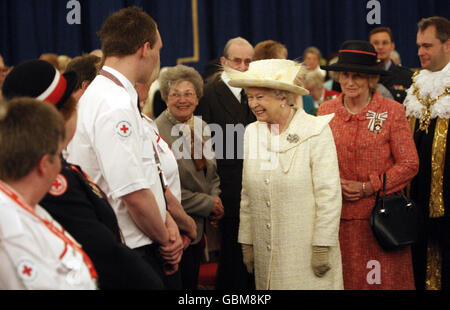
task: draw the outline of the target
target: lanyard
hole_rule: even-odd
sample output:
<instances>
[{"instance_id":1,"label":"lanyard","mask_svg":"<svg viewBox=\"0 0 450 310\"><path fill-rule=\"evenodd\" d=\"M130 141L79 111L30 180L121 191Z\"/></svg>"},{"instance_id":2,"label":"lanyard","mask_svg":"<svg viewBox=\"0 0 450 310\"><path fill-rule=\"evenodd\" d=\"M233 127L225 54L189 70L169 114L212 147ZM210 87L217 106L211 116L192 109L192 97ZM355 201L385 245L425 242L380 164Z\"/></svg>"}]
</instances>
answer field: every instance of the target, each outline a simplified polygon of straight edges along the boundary
<instances>
[{"instance_id":1,"label":"lanyard","mask_svg":"<svg viewBox=\"0 0 450 310\"><path fill-rule=\"evenodd\" d=\"M91 278L97 278L98 276L96 271L92 262L85 252L73 241L65 235L64 230L60 230L50 221L41 217L24 201L7 186L7 185L0 181L0 190L8 196L12 200L25 210L37 218L54 234L64 242L65 248L64 252L60 257L61 260L66 251L68 243L73 249L78 251L82 254L83 260L85 264L89 270Z\"/></svg>"},{"instance_id":2,"label":"lanyard","mask_svg":"<svg viewBox=\"0 0 450 310\"><path fill-rule=\"evenodd\" d=\"M98 73L98 75L100 75L104 76L109 79L117 85L125 89L125 86L121 83L119 79L111 73L105 70L101 69L100 69ZM139 103L139 96L137 102L137 107L140 113L142 112Z\"/></svg>"},{"instance_id":3,"label":"lanyard","mask_svg":"<svg viewBox=\"0 0 450 310\"><path fill-rule=\"evenodd\" d=\"M111 73L105 70L101 69L100 69L98 73L100 75L102 75L114 82L117 85L121 87L125 88L123 84L122 84L118 78Z\"/></svg>"}]
</instances>

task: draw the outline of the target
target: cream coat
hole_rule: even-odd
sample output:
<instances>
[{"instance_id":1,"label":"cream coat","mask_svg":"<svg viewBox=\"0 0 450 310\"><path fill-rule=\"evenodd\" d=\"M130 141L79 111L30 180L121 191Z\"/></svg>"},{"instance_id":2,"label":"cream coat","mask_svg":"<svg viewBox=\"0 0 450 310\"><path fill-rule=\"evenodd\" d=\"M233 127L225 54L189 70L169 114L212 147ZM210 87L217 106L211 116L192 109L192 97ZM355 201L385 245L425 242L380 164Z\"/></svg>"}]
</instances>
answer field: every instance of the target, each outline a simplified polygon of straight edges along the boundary
<instances>
[{"instance_id":1,"label":"cream coat","mask_svg":"<svg viewBox=\"0 0 450 310\"><path fill-rule=\"evenodd\" d=\"M338 236L342 196L336 150L331 130L328 124L333 115L315 117L307 114L302 110L298 110L288 128L279 136L271 136L266 123L256 121L247 127L244 138L244 149L245 153L241 202L239 235L238 242L245 244L253 244L255 258L255 276L257 289L343 289L341 257ZM314 275L311 265L312 245L330 246L329 261L331 268L324 277L319 278Z\"/></svg>"}]
</instances>

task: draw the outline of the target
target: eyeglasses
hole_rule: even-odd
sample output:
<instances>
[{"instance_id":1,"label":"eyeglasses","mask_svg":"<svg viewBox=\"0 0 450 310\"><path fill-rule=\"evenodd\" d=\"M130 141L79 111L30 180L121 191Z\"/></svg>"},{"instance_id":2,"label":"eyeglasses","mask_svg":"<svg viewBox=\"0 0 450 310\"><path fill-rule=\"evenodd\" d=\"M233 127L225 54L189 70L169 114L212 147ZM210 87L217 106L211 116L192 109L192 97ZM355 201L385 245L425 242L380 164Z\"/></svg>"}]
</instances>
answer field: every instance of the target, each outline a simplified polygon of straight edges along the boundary
<instances>
[{"instance_id":1,"label":"eyeglasses","mask_svg":"<svg viewBox=\"0 0 450 310\"><path fill-rule=\"evenodd\" d=\"M234 64L235 65L239 65L243 62L247 67L252 61L252 59L247 59L235 58L231 59L229 58L225 58Z\"/></svg>"},{"instance_id":2,"label":"eyeglasses","mask_svg":"<svg viewBox=\"0 0 450 310\"><path fill-rule=\"evenodd\" d=\"M177 92L173 92L168 95L169 97L170 98L178 100L179 99L182 97L184 97L188 99L193 99L196 95L194 93L190 92L185 92L184 94Z\"/></svg>"}]
</instances>

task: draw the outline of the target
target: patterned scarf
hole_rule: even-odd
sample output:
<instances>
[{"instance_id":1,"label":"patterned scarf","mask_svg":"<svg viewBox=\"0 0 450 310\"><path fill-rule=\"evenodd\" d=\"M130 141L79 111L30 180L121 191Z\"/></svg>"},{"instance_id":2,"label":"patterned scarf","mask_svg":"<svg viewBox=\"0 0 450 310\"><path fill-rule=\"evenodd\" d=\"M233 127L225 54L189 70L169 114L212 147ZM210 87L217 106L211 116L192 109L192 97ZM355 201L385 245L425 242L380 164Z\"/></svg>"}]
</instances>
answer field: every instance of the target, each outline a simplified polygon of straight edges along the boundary
<instances>
[{"instance_id":1,"label":"patterned scarf","mask_svg":"<svg viewBox=\"0 0 450 310\"><path fill-rule=\"evenodd\" d=\"M181 129L182 134L187 141L190 141L190 147L191 157L193 160L197 171L206 170L208 164L206 159L204 156L203 151L204 143L205 143L203 135L199 136L194 133L194 118L193 114L186 122L179 122L167 108L164 112L169 121L175 124L183 124L188 126L182 126L182 131ZM199 145L199 140L201 143L201 149L200 151L194 148L194 144ZM188 139L187 137L190 133L190 137ZM189 130L186 129L189 128Z\"/></svg>"}]
</instances>

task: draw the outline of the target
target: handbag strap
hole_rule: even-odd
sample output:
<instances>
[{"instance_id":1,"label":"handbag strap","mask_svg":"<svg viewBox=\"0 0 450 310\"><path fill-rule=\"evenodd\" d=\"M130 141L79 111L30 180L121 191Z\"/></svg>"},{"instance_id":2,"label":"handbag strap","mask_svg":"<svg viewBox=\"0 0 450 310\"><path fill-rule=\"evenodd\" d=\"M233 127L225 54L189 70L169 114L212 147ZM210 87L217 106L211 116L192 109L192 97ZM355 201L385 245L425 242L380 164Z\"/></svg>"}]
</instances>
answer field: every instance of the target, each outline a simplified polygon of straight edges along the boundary
<instances>
[{"instance_id":1,"label":"handbag strap","mask_svg":"<svg viewBox=\"0 0 450 310\"><path fill-rule=\"evenodd\" d=\"M386 195L386 173L383 174L382 190L383 194L382 199L382 208L384 208L384 199ZM377 193L376 200L376 204L378 204L381 188Z\"/></svg>"}]
</instances>

